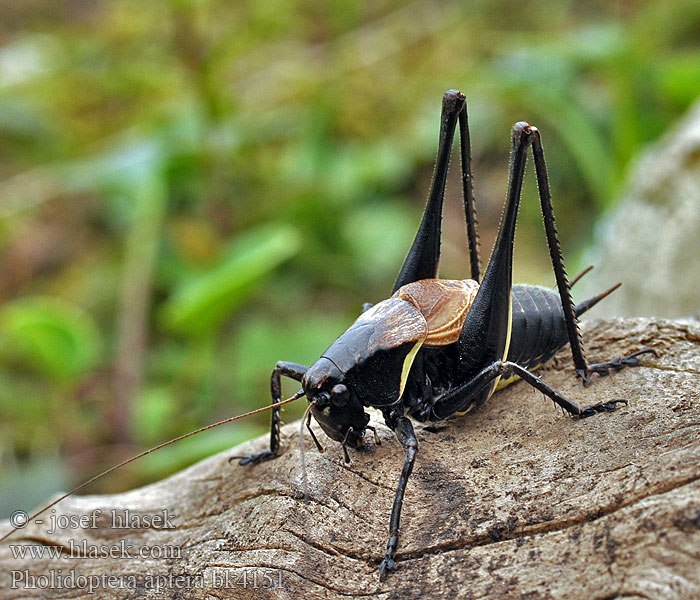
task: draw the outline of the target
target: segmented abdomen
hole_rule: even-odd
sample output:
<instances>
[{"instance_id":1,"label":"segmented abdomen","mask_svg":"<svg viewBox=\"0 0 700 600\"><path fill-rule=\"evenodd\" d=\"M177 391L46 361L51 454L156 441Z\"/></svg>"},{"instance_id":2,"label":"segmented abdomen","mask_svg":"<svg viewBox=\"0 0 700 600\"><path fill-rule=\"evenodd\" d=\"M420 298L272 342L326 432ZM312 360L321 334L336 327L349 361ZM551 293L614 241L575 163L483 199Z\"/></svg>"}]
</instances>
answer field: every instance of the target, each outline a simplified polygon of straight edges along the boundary
<instances>
[{"instance_id":1,"label":"segmented abdomen","mask_svg":"<svg viewBox=\"0 0 700 600\"><path fill-rule=\"evenodd\" d=\"M557 351L568 343L565 320L559 295L556 291L538 286L524 285L514 285L512 293L512 324L510 345L507 359L529 369L533 369L552 358Z\"/></svg>"}]
</instances>

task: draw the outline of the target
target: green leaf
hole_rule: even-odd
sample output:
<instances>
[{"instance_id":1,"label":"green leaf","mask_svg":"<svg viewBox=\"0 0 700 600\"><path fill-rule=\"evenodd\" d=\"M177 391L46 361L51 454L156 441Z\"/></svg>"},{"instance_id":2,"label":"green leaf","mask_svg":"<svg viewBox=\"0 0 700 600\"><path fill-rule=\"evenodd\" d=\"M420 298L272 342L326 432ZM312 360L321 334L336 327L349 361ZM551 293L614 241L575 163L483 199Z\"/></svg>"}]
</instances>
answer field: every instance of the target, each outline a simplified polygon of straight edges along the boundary
<instances>
[{"instance_id":1,"label":"green leaf","mask_svg":"<svg viewBox=\"0 0 700 600\"><path fill-rule=\"evenodd\" d=\"M401 264L412 241L416 225L416 217L407 201L397 200L368 205L359 207L341 224L343 237L353 256L353 264L365 281L393 280L397 266Z\"/></svg>"},{"instance_id":2,"label":"green leaf","mask_svg":"<svg viewBox=\"0 0 700 600\"><path fill-rule=\"evenodd\" d=\"M90 316L78 307L53 297L27 297L15 301L2 307L0 311L0 335L3 339L3 353L26 363L30 367L57 380L73 378L89 370L99 358L101 344L98 330Z\"/></svg>"},{"instance_id":3,"label":"green leaf","mask_svg":"<svg viewBox=\"0 0 700 600\"><path fill-rule=\"evenodd\" d=\"M158 437L165 424L175 418L175 402L166 386L156 386L143 390L140 394L137 402L133 403L133 414L132 425L136 439L143 443L150 443L154 441L160 441Z\"/></svg>"},{"instance_id":4,"label":"green leaf","mask_svg":"<svg viewBox=\"0 0 700 600\"><path fill-rule=\"evenodd\" d=\"M162 306L160 317L163 326L178 332L194 336L210 334L248 298L265 276L296 253L301 245L296 229L284 224L274 224L257 228L240 236L219 265L187 282Z\"/></svg>"}]
</instances>

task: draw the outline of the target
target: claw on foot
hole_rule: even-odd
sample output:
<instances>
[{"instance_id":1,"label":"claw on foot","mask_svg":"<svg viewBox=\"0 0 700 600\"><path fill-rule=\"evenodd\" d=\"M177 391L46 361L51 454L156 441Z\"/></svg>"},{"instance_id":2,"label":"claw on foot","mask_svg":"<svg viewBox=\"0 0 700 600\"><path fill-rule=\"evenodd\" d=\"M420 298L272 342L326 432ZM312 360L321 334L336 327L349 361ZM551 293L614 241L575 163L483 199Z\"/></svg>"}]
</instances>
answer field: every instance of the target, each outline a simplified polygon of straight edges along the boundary
<instances>
[{"instance_id":1,"label":"claw on foot","mask_svg":"<svg viewBox=\"0 0 700 600\"><path fill-rule=\"evenodd\" d=\"M380 581L383 580L387 572L395 569L396 565L395 561L391 558L385 557L381 563L379 569Z\"/></svg>"},{"instance_id":2,"label":"claw on foot","mask_svg":"<svg viewBox=\"0 0 700 600\"><path fill-rule=\"evenodd\" d=\"M576 372L577 376L581 379L584 386L586 386L589 382L590 384L590 371L587 371L583 369L577 369Z\"/></svg>"},{"instance_id":3,"label":"claw on foot","mask_svg":"<svg viewBox=\"0 0 700 600\"><path fill-rule=\"evenodd\" d=\"M596 363L589 365L587 374L577 370L577 374L583 379L584 385L590 381L590 374L596 373L602 377L609 375L611 371L619 371L628 366L639 366L638 356L649 353L658 358L656 350L649 348L644 348L623 357L619 357L609 361L600 363Z\"/></svg>"},{"instance_id":4,"label":"claw on foot","mask_svg":"<svg viewBox=\"0 0 700 600\"><path fill-rule=\"evenodd\" d=\"M617 399L612 401L588 406L583 408L578 416L580 419L589 417L597 413L607 412L611 412L617 409L617 405L622 404L626 405L629 403L624 399Z\"/></svg>"},{"instance_id":5,"label":"claw on foot","mask_svg":"<svg viewBox=\"0 0 700 600\"><path fill-rule=\"evenodd\" d=\"M259 462L270 460L277 457L277 454L269 450L267 450L262 452L246 456L233 456L229 457L229 464L235 460L239 459L239 465L256 464L261 463Z\"/></svg>"}]
</instances>

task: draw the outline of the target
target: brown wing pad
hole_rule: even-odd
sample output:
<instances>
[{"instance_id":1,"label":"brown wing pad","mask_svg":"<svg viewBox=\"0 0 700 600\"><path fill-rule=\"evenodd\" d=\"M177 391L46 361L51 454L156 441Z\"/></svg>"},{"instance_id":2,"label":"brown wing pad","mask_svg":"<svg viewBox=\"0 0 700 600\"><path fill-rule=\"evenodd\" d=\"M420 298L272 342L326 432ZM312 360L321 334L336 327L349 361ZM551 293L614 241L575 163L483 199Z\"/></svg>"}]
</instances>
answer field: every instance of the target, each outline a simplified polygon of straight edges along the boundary
<instances>
[{"instance_id":1,"label":"brown wing pad","mask_svg":"<svg viewBox=\"0 0 700 600\"><path fill-rule=\"evenodd\" d=\"M367 349L370 353L377 348L382 348L386 349L400 346L406 343L423 341L428 330L424 319L420 313L415 311L412 305L394 301L382 301L361 315L350 328L351 330L368 326L372 327L372 332L367 342Z\"/></svg>"},{"instance_id":2,"label":"brown wing pad","mask_svg":"<svg viewBox=\"0 0 700 600\"><path fill-rule=\"evenodd\" d=\"M347 373L379 353L388 353L392 356L399 356L395 351L400 348L410 349L424 341L427 331L426 321L420 312L410 303L397 298L390 298L374 305L371 309L362 314L322 355L332 360L343 373Z\"/></svg>"},{"instance_id":3,"label":"brown wing pad","mask_svg":"<svg viewBox=\"0 0 700 600\"><path fill-rule=\"evenodd\" d=\"M467 315L479 288L479 284L472 279L461 280L426 279L402 286L393 296L409 302L418 309L425 319L427 326L427 333L423 346L441 346L454 343L458 340Z\"/></svg>"},{"instance_id":4,"label":"brown wing pad","mask_svg":"<svg viewBox=\"0 0 700 600\"><path fill-rule=\"evenodd\" d=\"M392 297L377 304L363 314L323 353L323 357L330 359L344 375L349 385L367 406L384 406L396 402L402 394L413 361L425 338L427 331L426 319L414 305L399 298Z\"/></svg>"}]
</instances>

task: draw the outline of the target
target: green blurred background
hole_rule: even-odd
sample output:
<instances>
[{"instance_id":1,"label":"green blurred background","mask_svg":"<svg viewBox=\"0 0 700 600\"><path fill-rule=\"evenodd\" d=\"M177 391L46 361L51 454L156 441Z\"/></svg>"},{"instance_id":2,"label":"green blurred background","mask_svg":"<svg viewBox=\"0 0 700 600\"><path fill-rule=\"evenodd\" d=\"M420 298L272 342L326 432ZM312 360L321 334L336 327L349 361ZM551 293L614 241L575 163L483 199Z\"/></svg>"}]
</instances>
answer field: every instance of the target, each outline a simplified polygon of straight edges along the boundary
<instances>
[{"instance_id":1,"label":"green blurred background","mask_svg":"<svg viewBox=\"0 0 700 600\"><path fill-rule=\"evenodd\" d=\"M269 403L269 374L277 359L309 364L356 316L362 303L386 298L419 221L432 174L442 92L456 86L468 95L483 253L488 253L504 196L511 124L520 119L536 123L542 132L569 270L575 273L595 223L616 198L631 159L679 118L700 92L700 4L697 0L600 2L534 0L457 2L222 0L0 0L0 516L33 505L144 448L194 428ZM267 416L204 433L147 458L104 480L94 491L115 491L159 478L202 457L265 431ZM516 249L516 280L552 283L530 166ZM466 277L467 264L457 176L449 181L442 276ZM305 408L302 400L284 414L289 422Z\"/></svg>"}]
</instances>

